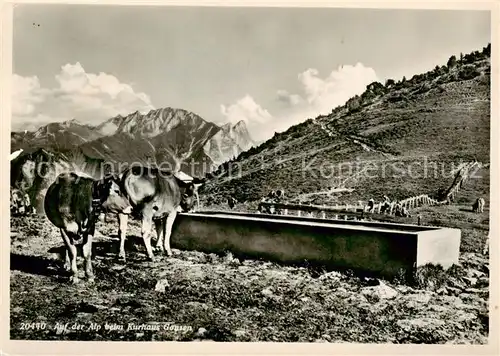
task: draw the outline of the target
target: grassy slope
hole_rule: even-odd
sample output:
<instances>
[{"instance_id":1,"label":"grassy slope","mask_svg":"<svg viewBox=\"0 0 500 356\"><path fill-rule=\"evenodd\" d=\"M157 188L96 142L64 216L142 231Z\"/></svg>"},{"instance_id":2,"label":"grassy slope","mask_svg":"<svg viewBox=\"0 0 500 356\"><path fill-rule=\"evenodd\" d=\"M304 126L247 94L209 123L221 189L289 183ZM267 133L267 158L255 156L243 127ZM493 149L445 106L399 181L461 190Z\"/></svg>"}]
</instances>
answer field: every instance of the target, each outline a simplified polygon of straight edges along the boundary
<instances>
[{"instance_id":1,"label":"grassy slope","mask_svg":"<svg viewBox=\"0 0 500 356\"><path fill-rule=\"evenodd\" d=\"M337 185L340 171L344 179L366 167L366 163L360 163L349 172L347 166L339 168L338 163L372 161L378 171L370 177L362 176L347 182L346 186L356 188L355 192L335 198L329 201L353 202L357 200L380 199L385 193L397 199L424 193L432 193L449 185L453 179L449 173L458 163L474 159L489 163L490 109L489 59L481 59L473 64L479 75L467 80L456 79L462 67L457 67L449 72L423 82L409 82L370 100L359 111L349 112L347 107L336 109L329 115L310 120L294 127L239 157L233 164L233 172L243 172L241 177L233 173L231 178L224 172L209 182L205 188L204 195L215 202L222 201L221 194L234 194L241 202L260 198L272 189L284 188L291 198ZM428 175L424 176L423 159L435 162L440 173L435 177L433 167L427 169ZM405 171L407 175L402 177L395 176L396 168ZM368 151L352 140L362 141L372 150ZM413 177L408 177L408 166L413 166ZM310 166L308 172L302 168ZM321 168L325 174L319 175ZM399 165L394 169L395 161ZM384 165L386 174L382 174Z\"/></svg>"}]
</instances>

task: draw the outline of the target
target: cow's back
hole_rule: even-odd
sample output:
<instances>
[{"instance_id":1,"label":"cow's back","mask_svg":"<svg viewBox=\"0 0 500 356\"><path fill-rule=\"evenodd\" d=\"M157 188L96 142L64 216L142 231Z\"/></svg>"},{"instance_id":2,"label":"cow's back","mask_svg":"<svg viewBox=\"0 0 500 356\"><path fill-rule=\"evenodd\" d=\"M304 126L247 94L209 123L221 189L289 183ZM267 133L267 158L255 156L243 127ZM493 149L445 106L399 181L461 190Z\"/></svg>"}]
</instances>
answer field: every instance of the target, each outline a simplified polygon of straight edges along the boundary
<instances>
[{"instance_id":1,"label":"cow's back","mask_svg":"<svg viewBox=\"0 0 500 356\"><path fill-rule=\"evenodd\" d=\"M57 177L56 181L50 185L45 196L44 205L45 213L48 219L56 226L62 228L66 228L67 223L73 221L79 223L89 218L91 213L92 203L92 195L93 179L79 176L73 173L63 173Z\"/></svg>"},{"instance_id":2,"label":"cow's back","mask_svg":"<svg viewBox=\"0 0 500 356\"><path fill-rule=\"evenodd\" d=\"M131 203L137 208L141 209L148 206L152 208L154 212L154 217L159 217L169 213L174 210L180 205L181 199L181 191L177 180L173 174L153 168L145 167L134 167L124 172L122 179L122 184L128 196Z\"/></svg>"}]
</instances>

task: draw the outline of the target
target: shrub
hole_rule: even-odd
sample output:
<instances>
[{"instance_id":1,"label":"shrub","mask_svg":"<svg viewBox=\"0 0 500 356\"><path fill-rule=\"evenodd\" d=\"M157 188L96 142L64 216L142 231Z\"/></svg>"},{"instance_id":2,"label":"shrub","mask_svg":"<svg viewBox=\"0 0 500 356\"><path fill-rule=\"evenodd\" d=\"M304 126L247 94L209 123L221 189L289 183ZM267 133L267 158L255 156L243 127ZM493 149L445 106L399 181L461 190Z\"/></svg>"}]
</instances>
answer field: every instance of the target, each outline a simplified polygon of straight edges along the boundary
<instances>
[{"instance_id":1,"label":"shrub","mask_svg":"<svg viewBox=\"0 0 500 356\"><path fill-rule=\"evenodd\" d=\"M449 59L447 63L447 67L450 68L452 68L456 66L457 64L457 60L455 55L452 55Z\"/></svg>"},{"instance_id":2,"label":"shrub","mask_svg":"<svg viewBox=\"0 0 500 356\"><path fill-rule=\"evenodd\" d=\"M467 65L463 67L459 70L458 77L461 80L465 80L472 79L480 75L480 72L475 66L471 65Z\"/></svg>"},{"instance_id":3,"label":"shrub","mask_svg":"<svg viewBox=\"0 0 500 356\"><path fill-rule=\"evenodd\" d=\"M490 57L491 55L491 43L487 43L489 44L485 47L483 49L482 53L487 56Z\"/></svg>"}]
</instances>

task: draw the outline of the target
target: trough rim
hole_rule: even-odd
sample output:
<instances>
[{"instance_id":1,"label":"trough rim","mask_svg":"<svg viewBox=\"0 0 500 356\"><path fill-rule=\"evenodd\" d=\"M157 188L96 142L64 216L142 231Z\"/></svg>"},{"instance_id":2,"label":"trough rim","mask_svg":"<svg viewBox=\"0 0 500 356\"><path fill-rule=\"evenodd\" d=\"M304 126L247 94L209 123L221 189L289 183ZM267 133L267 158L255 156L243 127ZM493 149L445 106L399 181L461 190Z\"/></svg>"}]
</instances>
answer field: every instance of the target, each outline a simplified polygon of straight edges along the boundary
<instances>
[{"instance_id":1,"label":"trough rim","mask_svg":"<svg viewBox=\"0 0 500 356\"><path fill-rule=\"evenodd\" d=\"M461 231L458 229L443 227L425 226L419 225L379 222L377 223L397 227L402 227L403 229L386 229L379 227L359 226L336 223L336 220L326 219L320 219L327 221L323 222L314 221L314 226L312 221L307 221L308 219L313 220L318 220L317 218L301 217L301 220L281 219L276 219L271 216L273 215L263 216L268 214L262 214L244 213L247 215L240 215L235 212L211 211L198 211L200 212L180 213L179 216L206 217L210 217L218 219L227 218L234 220L277 222L289 225L311 226L326 227L333 227L346 230L352 230L357 231L361 230L366 231L374 231L386 233L399 233L418 236L422 232L434 231L456 230ZM404 227L421 228L421 230L411 231L404 230Z\"/></svg>"}]
</instances>

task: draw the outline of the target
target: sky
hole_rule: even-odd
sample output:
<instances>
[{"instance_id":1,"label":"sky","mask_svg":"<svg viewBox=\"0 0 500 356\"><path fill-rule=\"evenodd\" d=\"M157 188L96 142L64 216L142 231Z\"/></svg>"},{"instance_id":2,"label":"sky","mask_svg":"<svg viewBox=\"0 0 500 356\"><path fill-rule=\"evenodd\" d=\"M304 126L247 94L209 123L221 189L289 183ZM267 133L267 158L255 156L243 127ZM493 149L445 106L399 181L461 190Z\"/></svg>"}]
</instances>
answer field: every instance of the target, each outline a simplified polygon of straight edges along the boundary
<instances>
[{"instance_id":1,"label":"sky","mask_svg":"<svg viewBox=\"0 0 500 356\"><path fill-rule=\"evenodd\" d=\"M12 130L33 130L48 123L73 119L94 125L119 114L124 115L138 110L143 113L162 107L183 108L217 124L246 122L253 139L261 141L302 121L327 113L353 96L362 93L370 82L407 78L445 64L450 56L482 49L490 41L490 12L481 11L445 10L302 8L181 7L165 6L155 7L47 4L17 4L14 10Z\"/></svg>"}]
</instances>

